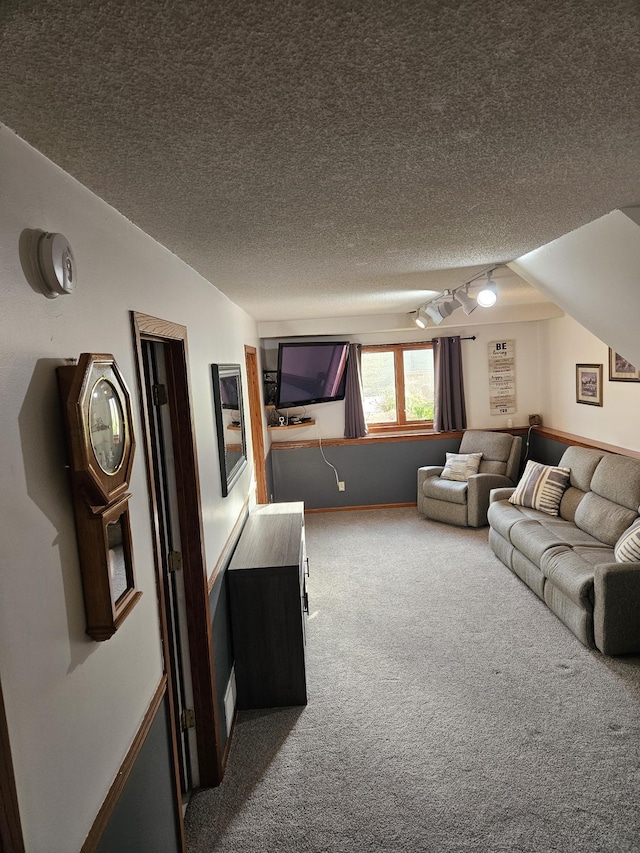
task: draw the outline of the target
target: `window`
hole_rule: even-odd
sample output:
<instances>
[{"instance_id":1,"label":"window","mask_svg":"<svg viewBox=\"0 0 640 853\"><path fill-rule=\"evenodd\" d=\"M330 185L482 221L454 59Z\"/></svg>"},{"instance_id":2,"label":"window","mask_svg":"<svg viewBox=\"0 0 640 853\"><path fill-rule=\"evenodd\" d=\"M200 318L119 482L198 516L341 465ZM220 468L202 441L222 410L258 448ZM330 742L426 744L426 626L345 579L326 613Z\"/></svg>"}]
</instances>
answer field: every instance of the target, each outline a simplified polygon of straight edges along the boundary
<instances>
[{"instance_id":1,"label":"window","mask_svg":"<svg viewBox=\"0 0 640 853\"><path fill-rule=\"evenodd\" d=\"M405 429L432 425L434 413L434 376L432 343L371 346L362 348L362 376L365 419L370 430Z\"/></svg>"}]
</instances>

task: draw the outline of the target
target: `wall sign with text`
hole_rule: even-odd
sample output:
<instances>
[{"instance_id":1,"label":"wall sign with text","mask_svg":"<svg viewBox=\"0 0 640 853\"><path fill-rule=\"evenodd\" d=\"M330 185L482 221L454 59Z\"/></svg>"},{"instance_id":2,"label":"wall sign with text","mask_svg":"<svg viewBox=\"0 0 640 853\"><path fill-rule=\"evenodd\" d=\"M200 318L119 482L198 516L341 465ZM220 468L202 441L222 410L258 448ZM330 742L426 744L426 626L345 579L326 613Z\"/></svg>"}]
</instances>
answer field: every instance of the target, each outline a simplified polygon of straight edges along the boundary
<instances>
[{"instance_id":1,"label":"wall sign with text","mask_svg":"<svg viewBox=\"0 0 640 853\"><path fill-rule=\"evenodd\" d=\"M516 412L515 369L515 340L505 340L489 342L489 377L490 415L496 415L511 414Z\"/></svg>"}]
</instances>

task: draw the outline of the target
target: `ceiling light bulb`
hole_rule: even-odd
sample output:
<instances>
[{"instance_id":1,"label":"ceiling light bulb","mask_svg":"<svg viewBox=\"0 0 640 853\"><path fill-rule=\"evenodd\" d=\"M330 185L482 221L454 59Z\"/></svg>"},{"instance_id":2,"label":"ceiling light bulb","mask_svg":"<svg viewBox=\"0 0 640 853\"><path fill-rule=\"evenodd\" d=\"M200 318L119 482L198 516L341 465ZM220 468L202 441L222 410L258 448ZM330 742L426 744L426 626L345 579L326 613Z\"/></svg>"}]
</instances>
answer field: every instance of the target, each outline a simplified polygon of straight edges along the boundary
<instances>
[{"instance_id":1,"label":"ceiling light bulb","mask_svg":"<svg viewBox=\"0 0 640 853\"><path fill-rule=\"evenodd\" d=\"M425 311L424 307L421 307L414 318L414 321L417 326L422 329L426 328L428 324L428 316Z\"/></svg>"},{"instance_id":2,"label":"ceiling light bulb","mask_svg":"<svg viewBox=\"0 0 640 853\"><path fill-rule=\"evenodd\" d=\"M492 307L497 302L497 288L495 283L491 278L489 273L487 277L487 281L477 295L476 299L478 304L483 307Z\"/></svg>"}]
</instances>

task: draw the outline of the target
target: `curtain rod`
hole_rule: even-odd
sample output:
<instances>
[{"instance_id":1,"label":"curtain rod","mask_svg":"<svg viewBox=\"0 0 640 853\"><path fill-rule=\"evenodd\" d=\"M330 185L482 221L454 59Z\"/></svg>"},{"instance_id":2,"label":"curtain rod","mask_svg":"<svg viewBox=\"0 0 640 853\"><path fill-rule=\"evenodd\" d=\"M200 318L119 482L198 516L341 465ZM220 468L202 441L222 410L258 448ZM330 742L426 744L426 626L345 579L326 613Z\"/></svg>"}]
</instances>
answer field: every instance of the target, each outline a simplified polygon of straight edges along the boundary
<instances>
[{"instance_id":1,"label":"curtain rod","mask_svg":"<svg viewBox=\"0 0 640 853\"><path fill-rule=\"evenodd\" d=\"M450 335L444 335L433 338L419 341L414 341L402 343L372 344L359 344L363 347L370 349L380 348L381 349L388 349L392 347L420 347L427 343L437 342L442 337L454 337ZM476 340L476 336L474 334L473 336L461 337L461 340Z\"/></svg>"},{"instance_id":2,"label":"curtain rod","mask_svg":"<svg viewBox=\"0 0 640 853\"><path fill-rule=\"evenodd\" d=\"M461 341L467 340L471 340L475 341L477 339L475 335L471 336L463 337L460 338ZM431 339L431 342L438 341L439 341L441 337L454 337L456 336L445 335L443 336L435 336L437 337Z\"/></svg>"}]
</instances>

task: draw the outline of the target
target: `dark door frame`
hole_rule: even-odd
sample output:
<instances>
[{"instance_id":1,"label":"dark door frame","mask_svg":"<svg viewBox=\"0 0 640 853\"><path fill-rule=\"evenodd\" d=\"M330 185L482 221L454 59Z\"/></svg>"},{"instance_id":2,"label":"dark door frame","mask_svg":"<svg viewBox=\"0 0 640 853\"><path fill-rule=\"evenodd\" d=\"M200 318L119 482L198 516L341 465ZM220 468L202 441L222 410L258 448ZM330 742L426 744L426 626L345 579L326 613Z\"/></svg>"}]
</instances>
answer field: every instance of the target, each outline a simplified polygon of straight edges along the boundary
<instances>
[{"instance_id":1,"label":"dark door frame","mask_svg":"<svg viewBox=\"0 0 640 853\"><path fill-rule=\"evenodd\" d=\"M8 731L1 685L0 683L0 853L24 853L25 849L24 844L18 804Z\"/></svg>"},{"instance_id":2,"label":"dark door frame","mask_svg":"<svg viewBox=\"0 0 640 853\"><path fill-rule=\"evenodd\" d=\"M219 719L205 555L198 467L190 394L186 327L137 312L131 312L137 362L138 384L142 417L141 436L145 452L153 535L163 651L167 676L171 679L162 559L160 544L157 494L150 437L150 423L143 371L142 342L148 340L164 344L167 375L167 390L174 444L178 506L186 605L188 614L188 637L193 690L200 786L213 788L221 782L224 770L224 757L220 748ZM175 739L173 745L178 799L180 787L177 763L177 750ZM175 737L175 710L171 701L172 737Z\"/></svg>"}]
</instances>

